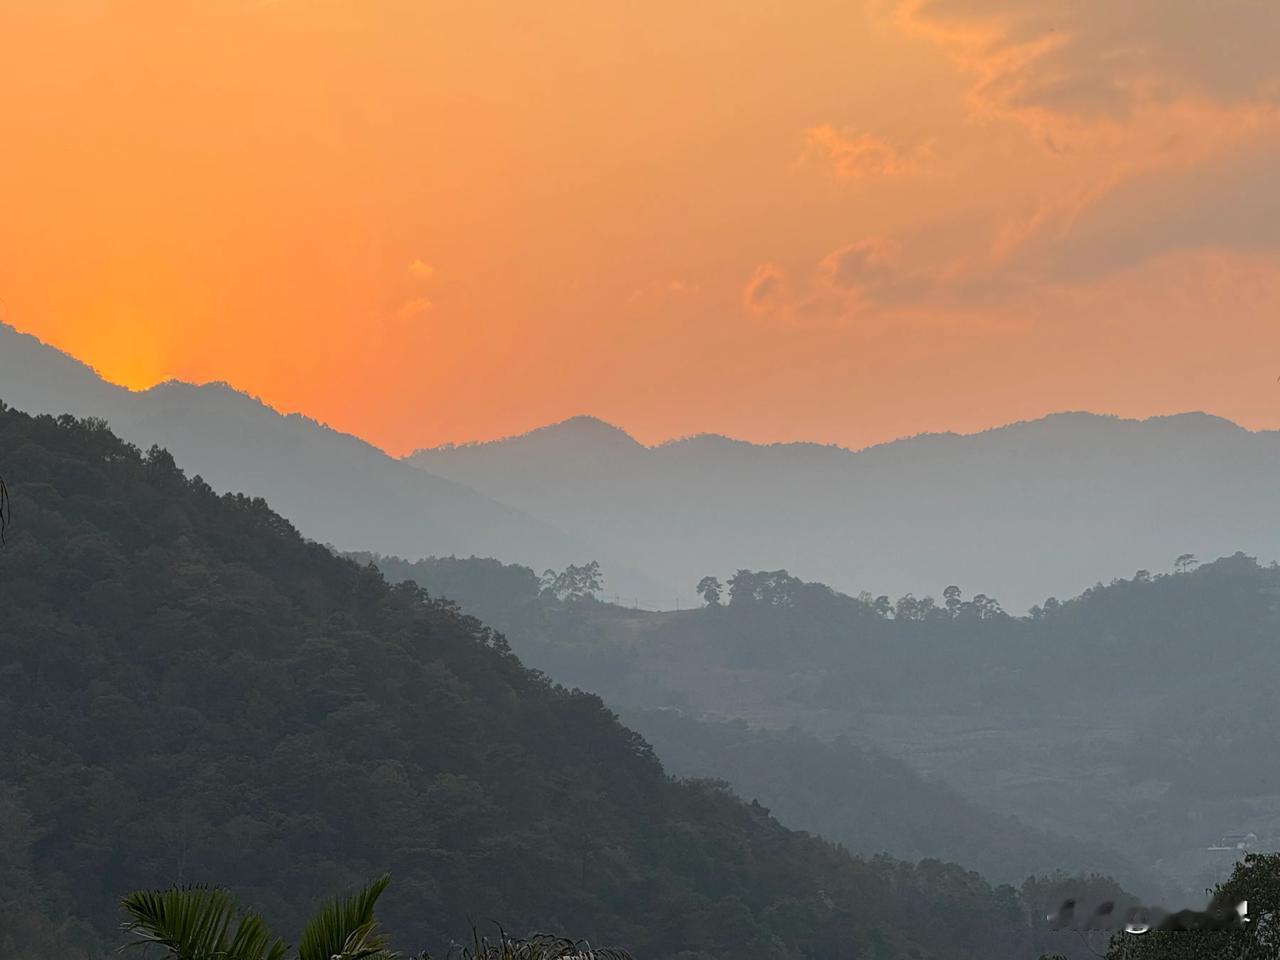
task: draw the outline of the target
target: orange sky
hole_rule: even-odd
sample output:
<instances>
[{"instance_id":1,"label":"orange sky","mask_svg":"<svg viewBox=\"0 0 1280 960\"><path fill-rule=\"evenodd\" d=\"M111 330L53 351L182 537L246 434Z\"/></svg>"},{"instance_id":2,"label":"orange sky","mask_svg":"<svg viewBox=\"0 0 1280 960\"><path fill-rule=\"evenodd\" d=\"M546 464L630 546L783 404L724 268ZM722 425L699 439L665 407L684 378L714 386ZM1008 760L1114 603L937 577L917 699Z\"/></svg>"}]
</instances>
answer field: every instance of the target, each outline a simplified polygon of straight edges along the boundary
<instances>
[{"instance_id":1,"label":"orange sky","mask_svg":"<svg viewBox=\"0 0 1280 960\"><path fill-rule=\"evenodd\" d=\"M300 410L393 450L502 435L586 411L621 424L645 441L708 430L759 440L813 439L857 446L923 430L972 429L1070 407L1138 415L1202 408L1256 427L1280 423L1280 3L1251 0L876 0L446 3L433 0L47 0L0 5L0 314L135 388L167 377L228 381L287 411Z\"/></svg>"}]
</instances>

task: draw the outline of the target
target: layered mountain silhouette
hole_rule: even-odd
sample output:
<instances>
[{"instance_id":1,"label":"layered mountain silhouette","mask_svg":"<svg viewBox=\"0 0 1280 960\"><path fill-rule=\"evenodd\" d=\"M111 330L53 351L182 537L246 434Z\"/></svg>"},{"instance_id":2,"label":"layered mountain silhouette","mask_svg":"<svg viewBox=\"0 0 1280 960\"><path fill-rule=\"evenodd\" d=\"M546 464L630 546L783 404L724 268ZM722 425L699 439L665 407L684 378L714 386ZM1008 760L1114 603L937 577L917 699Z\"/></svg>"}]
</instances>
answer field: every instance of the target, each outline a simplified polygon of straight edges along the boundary
<instances>
[{"instance_id":1,"label":"layered mountain silhouette","mask_svg":"<svg viewBox=\"0 0 1280 960\"><path fill-rule=\"evenodd\" d=\"M301 415L282 415L258 400L221 383L199 386L173 381L137 393L106 382L88 366L8 326L0 324L0 401L31 413L72 414L105 419L116 434L139 447L162 446L217 490L263 497L312 540L388 551L394 542L414 556L441 555L521 557L538 567L586 559L588 550L552 526L455 482L405 465L358 438L331 429Z\"/></svg>"},{"instance_id":2,"label":"layered mountain silhouette","mask_svg":"<svg viewBox=\"0 0 1280 960\"><path fill-rule=\"evenodd\" d=\"M705 434L648 447L601 419L580 416L508 440L424 449L399 462L371 445L296 414L286 416L225 384L165 383L138 393L107 383L86 365L8 326L0 325L0 400L30 412L100 416L123 438L141 447L163 445L215 488L265 497L309 537L345 548L406 556L488 555L540 569L597 558L605 571L605 594L658 609L696 602L692 586L705 574L726 577L738 568L786 570L850 593L938 595L949 584L995 596L1011 611L1143 569L1164 570L1182 553L1210 557L1242 551L1269 561L1280 542L1280 507L1273 480L1280 468L1280 433L1251 431L1201 412L1138 421L1086 413L1064 413L971 435L929 434L862 450L807 443L760 445Z\"/></svg>"},{"instance_id":3,"label":"layered mountain silhouette","mask_svg":"<svg viewBox=\"0 0 1280 960\"><path fill-rule=\"evenodd\" d=\"M1012 611L1142 569L1165 570L1183 553L1212 557L1243 550L1269 561L1280 543L1280 502L1274 487L1280 468L1280 432L1250 432L1226 420L1197 412L1137 421L1087 413L1064 413L970 435L928 434L858 451L807 443L759 445L706 434L646 448L617 428L591 417L578 417L507 440L421 450L407 459L416 466L469 486L608 550L623 552L658 579L677 583L687 604L700 576L729 576L736 568L780 569L853 593L938 595L949 583L993 595Z\"/></svg>"}]
</instances>

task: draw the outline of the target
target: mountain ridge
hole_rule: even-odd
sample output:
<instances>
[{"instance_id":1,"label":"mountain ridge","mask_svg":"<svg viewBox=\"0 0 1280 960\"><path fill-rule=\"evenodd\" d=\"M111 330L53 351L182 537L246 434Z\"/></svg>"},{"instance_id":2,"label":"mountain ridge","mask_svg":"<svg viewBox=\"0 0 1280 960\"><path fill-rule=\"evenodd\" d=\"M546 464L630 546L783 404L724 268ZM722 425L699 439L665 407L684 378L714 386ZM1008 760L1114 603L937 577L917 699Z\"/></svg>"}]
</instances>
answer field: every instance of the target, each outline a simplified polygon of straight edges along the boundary
<instances>
[{"instance_id":1,"label":"mountain ridge","mask_svg":"<svg viewBox=\"0 0 1280 960\"><path fill-rule=\"evenodd\" d=\"M300 413L283 414L258 397L220 380L198 386L173 378L139 391L105 381L91 366L6 324L0 326L0 401L36 413L101 417L122 437L143 449L156 445L168 448L218 490L265 497L311 538L364 549L395 540L418 556L451 554L524 555L539 566L583 559L590 550L548 523L490 498L453 479L414 470L370 443Z\"/></svg>"},{"instance_id":2,"label":"mountain ridge","mask_svg":"<svg viewBox=\"0 0 1280 960\"><path fill-rule=\"evenodd\" d=\"M651 452L679 446L712 443L748 447L759 450L789 450L808 449L855 455L866 454L883 448L934 440L965 440L1067 421L1095 424L1144 425L1159 426L1168 423L1202 422L1254 435L1276 434L1279 430L1248 428L1228 418L1202 410L1189 409L1172 413L1136 417L1086 410L1057 410L1035 417L1005 422L967 432L951 430L923 431L857 447L849 446L833 441L806 440L756 441L711 431L675 436L648 445L635 438L626 428L591 414L579 414L521 432L488 439L444 443L416 448L398 459L409 460L424 454L489 448L553 436L563 431L585 438L588 430L602 436L615 436L642 450Z\"/></svg>"},{"instance_id":3,"label":"mountain ridge","mask_svg":"<svg viewBox=\"0 0 1280 960\"><path fill-rule=\"evenodd\" d=\"M963 569L971 585L1018 609L1141 569L1162 569L1180 554L1225 555L1240 549L1272 560L1280 539L1280 512L1264 478L1280 470L1280 431L1250 430L1221 417L1196 411L1137 419L1075 410L968 434L928 433L854 451L834 444L758 444L707 434L651 446L611 441L606 445L545 443L539 430L508 441L419 451L406 462L469 485L559 527L634 557L640 570L661 571L681 588L665 605L696 603L692 588L704 575L728 576L735 568L780 569L853 593L893 594L939 592ZM1037 556L1034 566L1019 558Z\"/></svg>"},{"instance_id":4,"label":"mountain ridge","mask_svg":"<svg viewBox=\"0 0 1280 960\"><path fill-rule=\"evenodd\" d=\"M303 411L287 411L277 408L258 395L222 379L194 382L171 376L145 388L132 388L110 381L99 370L65 350L22 331L10 323L0 320L0 337L10 349L16 341L25 344L34 354L56 355L67 371L91 376L108 390L136 397L161 394L178 388L232 394L280 417L297 418L332 433L352 438L392 459L409 460L421 454L492 447L516 441L551 436L570 429L579 438L591 433L627 441L628 445L649 451L706 441L720 442L760 449L812 449L857 455L902 444L939 439L970 439L1067 420L1157 426L1164 423L1201 421L1253 435L1278 434L1278 429L1252 429L1212 412L1195 409L1138 417L1080 409L1057 410L1035 417L1014 420L967 432L951 430L922 431L858 447L820 440L756 441L707 430L673 437L650 444L642 443L625 428L594 414L580 413L521 432L488 439L441 443L417 448L397 457L370 440L335 427Z\"/></svg>"},{"instance_id":5,"label":"mountain ridge","mask_svg":"<svg viewBox=\"0 0 1280 960\"><path fill-rule=\"evenodd\" d=\"M487 555L540 569L600 560L608 592L627 596L637 607L668 608L696 603L693 587L704 575L728 576L736 566L784 570L855 593L892 594L938 592L963 569L970 585L1022 610L1050 595L1075 594L1095 581L1165 566L1181 554L1222 555L1241 549L1270 560L1280 539L1280 513L1263 478L1280 470L1280 432L1253 431L1211 414L1192 412L1137 419L1079 411L1058 413L971 433L928 433L856 450L833 444L794 443L758 444L707 433L646 447L617 426L584 414L504 440L430 448L401 459L300 413L286 414L223 381L197 386L170 380L139 392L109 384L75 358L7 325L0 328L0 399L37 412L103 416L131 443L168 446L217 488L263 495L310 536L340 547L406 557Z\"/></svg>"}]
</instances>

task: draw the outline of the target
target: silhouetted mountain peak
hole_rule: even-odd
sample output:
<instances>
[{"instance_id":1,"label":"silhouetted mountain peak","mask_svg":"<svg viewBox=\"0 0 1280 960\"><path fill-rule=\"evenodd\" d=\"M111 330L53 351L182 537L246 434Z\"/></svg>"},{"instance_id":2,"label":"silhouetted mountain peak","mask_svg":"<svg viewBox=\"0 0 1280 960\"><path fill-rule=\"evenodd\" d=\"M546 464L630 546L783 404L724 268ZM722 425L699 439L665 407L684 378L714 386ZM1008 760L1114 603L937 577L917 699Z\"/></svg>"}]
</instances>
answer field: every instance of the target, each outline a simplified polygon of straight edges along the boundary
<instances>
[{"instance_id":1,"label":"silhouetted mountain peak","mask_svg":"<svg viewBox=\"0 0 1280 960\"><path fill-rule=\"evenodd\" d=\"M175 379L170 379L161 382L140 393L169 412L201 413L214 416L233 415L244 415L287 419L291 416L277 409L258 396L235 387L224 381L212 381L201 384ZM323 426L307 417L306 420L318 426Z\"/></svg>"},{"instance_id":2,"label":"silhouetted mountain peak","mask_svg":"<svg viewBox=\"0 0 1280 960\"><path fill-rule=\"evenodd\" d=\"M647 449L623 429L594 416L583 414L537 428L522 434L491 440L456 444L450 443L415 451L407 456L406 460L421 459L433 454L453 451L496 450L545 450L560 455L572 453L589 456L596 453L643 450Z\"/></svg>"},{"instance_id":3,"label":"silhouetted mountain peak","mask_svg":"<svg viewBox=\"0 0 1280 960\"><path fill-rule=\"evenodd\" d=\"M1144 422L1150 424L1167 425L1181 429L1212 431L1251 432L1235 422L1220 416L1201 411L1189 411L1170 415L1151 417Z\"/></svg>"},{"instance_id":4,"label":"silhouetted mountain peak","mask_svg":"<svg viewBox=\"0 0 1280 960\"><path fill-rule=\"evenodd\" d=\"M1223 417L1197 411L1141 418L1125 418L1118 415L1085 411L1062 411L968 433L953 431L925 432L859 448L811 441L760 443L709 432L676 437L646 448L621 428L595 416L579 415L511 437L490 441L443 445L416 451L412 456L480 448L515 451L553 449L559 453L589 453L599 450L642 450L687 456L725 454L748 455L764 450L780 456L824 457L855 456L868 453L913 452L928 449L944 449L974 441L980 444L1037 438L1060 442L1087 441L1092 437L1107 436L1145 426L1202 436L1210 433L1249 432Z\"/></svg>"},{"instance_id":5,"label":"silhouetted mountain peak","mask_svg":"<svg viewBox=\"0 0 1280 960\"><path fill-rule=\"evenodd\" d=\"M225 381L213 381L201 384L180 380L175 378L162 381L142 392L160 400L180 400L200 398L204 401L232 403L240 403L256 407L270 407L265 402L245 391L235 388Z\"/></svg>"},{"instance_id":6,"label":"silhouetted mountain peak","mask_svg":"<svg viewBox=\"0 0 1280 960\"><path fill-rule=\"evenodd\" d=\"M926 432L850 451L856 455L873 454L913 453L965 448L976 450L1019 445L1027 442L1053 444L1066 449L1071 445L1106 440L1124 442L1126 438L1141 435L1153 440L1166 440L1170 434L1183 434L1189 441L1214 436L1244 435L1252 432L1228 419L1200 411L1192 411L1141 418L1128 418L1113 414L1084 411L1059 411L1035 418L1017 421L969 433L952 431Z\"/></svg>"},{"instance_id":7,"label":"silhouetted mountain peak","mask_svg":"<svg viewBox=\"0 0 1280 960\"><path fill-rule=\"evenodd\" d=\"M571 417L557 423L536 430L526 435L539 434L546 436L558 436L586 440L592 442L623 442L629 445L640 446L626 431L595 416L583 414Z\"/></svg>"},{"instance_id":8,"label":"silhouetted mountain peak","mask_svg":"<svg viewBox=\"0 0 1280 960\"><path fill-rule=\"evenodd\" d=\"M748 441L732 438L721 434L704 432L670 439L657 445L654 449L701 449L708 450L750 447L755 445Z\"/></svg>"},{"instance_id":9,"label":"silhouetted mountain peak","mask_svg":"<svg viewBox=\"0 0 1280 960\"><path fill-rule=\"evenodd\" d=\"M1226 418L1200 411L1190 411L1139 418L1123 417L1118 415L1085 411L1061 411L1030 420L1020 421L982 431L977 435L1008 433L1018 431L1053 432L1076 431L1105 431L1146 427L1165 427L1180 431L1228 430L1232 432L1246 432L1244 428Z\"/></svg>"}]
</instances>

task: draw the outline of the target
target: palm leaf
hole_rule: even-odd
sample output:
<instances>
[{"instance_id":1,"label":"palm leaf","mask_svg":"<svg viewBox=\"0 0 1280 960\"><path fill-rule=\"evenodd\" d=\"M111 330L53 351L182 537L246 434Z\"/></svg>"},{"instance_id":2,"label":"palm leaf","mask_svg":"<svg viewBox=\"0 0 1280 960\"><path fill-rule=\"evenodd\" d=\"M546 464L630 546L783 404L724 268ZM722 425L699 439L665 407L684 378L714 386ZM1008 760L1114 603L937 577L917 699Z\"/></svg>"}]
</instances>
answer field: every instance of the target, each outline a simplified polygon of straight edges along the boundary
<instances>
[{"instance_id":1,"label":"palm leaf","mask_svg":"<svg viewBox=\"0 0 1280 960\"><path fill-rule=\"evenodd\" d=\"M377 900L390 882L390 874L384 874L364 887L354 895L335 898L325 903L304 929L298 944L298 960L391 960L395 956L388 948L387 938L379 929L373 911Z\"/></svg>"},{"instance_id":2,"label":"palm leaf","mask_svg":"<svg viewBox=\"0 0 1280 960\"><path fill-rule=\"evenodd\" d=\"M125 929L138 937L128 947L155 945L168 949L177 960L283 960L285 949L283 941L271 935L259 915L251 913L241 917L233 934L228 935L236 908L230 895L225 890L194 887L154 891L137 891L124 898L122 905L130 919Z\"/></svg>"}]
</instances>

